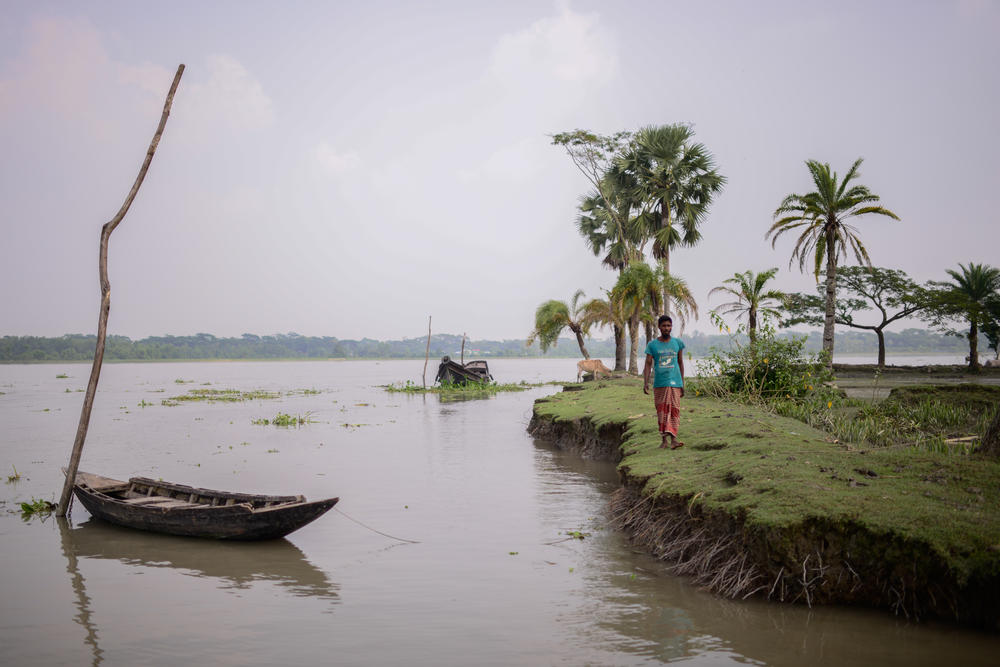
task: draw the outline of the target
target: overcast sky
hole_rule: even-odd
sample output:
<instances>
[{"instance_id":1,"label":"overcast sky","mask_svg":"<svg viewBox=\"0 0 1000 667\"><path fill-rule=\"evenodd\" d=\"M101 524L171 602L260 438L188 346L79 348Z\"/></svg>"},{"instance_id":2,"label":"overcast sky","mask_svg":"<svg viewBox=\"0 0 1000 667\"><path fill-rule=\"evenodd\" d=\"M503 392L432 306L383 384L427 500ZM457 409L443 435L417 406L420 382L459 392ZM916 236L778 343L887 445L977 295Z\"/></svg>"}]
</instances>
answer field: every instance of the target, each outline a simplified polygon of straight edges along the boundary
<instances>
[{"instance_id":1,"label":"overcast sky","mask_svg":"<svg viewBox=\"0 0 1000 667\"><path fill-rule=\"evenodd\" d=\"M575 231L576 205L588 185L548 134L580 127L604 133L688 121L729 180L703 225L704 242L672 254L672 270L689 281L703 314L687 328L710 331L708 291L735 272L781 267L776 287L813 290L812 276L787 267L794 238L782 238L774 251L764 235L783 196L811 189L805 159L827 162L842 175L857 157L865 157L861 179L903 220L863 219L858 225L875 264L902 269L917 280L940 279L960 262L1000 264L1000 227L994 199L999 186L1000 2L985 0L870 2L480 2L476 1L376 2L7 2L0 23L0 336L96 333L99 299L97 252L101 225L115 214L135 179L178 63L187 65L167 127L137 201L110 241L111 332L127 336L268 333L387 339L425 335L429 315L435 331L488 339L526 338L537 306L548 298L569 299L577 288L596 298L615 281Z\"/></svg>"}]
</instances>

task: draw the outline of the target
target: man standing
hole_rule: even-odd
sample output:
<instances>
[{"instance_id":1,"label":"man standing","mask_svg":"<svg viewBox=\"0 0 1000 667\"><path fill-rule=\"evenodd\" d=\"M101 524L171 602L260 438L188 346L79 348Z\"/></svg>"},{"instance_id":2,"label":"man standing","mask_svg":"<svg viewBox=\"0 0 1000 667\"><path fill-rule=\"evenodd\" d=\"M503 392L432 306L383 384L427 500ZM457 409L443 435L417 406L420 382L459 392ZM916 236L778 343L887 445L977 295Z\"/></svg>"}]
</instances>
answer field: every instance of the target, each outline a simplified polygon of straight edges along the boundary
<instances>
[{"instance_id":1,"label":"man standing","mask_svg":"<svg viewBox=\"0 0 1000 667\"><path fill-rule=\"evenodd\" d=\"M684 443L677 439L679 420L680 400L684 395L684 371L683 356L684 342L671 336L672 320L669 316L664 315L658 318L660 337L648 343L645 350L646 357L643 375L644 380L643 391L648 395L651 372L655 369L653 385L654 404L656 409L659 429L661 436L661 448L665 448L669 445L672 450L682 447Z\"/></svg>"}]
</instances>

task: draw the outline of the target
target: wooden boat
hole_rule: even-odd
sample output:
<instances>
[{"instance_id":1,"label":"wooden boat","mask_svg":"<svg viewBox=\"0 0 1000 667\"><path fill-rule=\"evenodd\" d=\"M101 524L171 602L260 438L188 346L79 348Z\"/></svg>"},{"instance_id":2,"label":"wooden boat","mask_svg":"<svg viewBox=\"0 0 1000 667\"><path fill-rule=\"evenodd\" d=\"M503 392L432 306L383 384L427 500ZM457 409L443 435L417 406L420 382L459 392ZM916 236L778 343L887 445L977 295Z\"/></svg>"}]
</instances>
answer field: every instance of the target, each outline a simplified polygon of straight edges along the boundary
<instances>
[{"instance_id":1,"label":"wooden boat","mask_svg":"<svg viewBox=\"0 0 1000 667\"><path fill-rule=\"evenodd\" d=\"M482 383L492 382L493 378L489 371L487 362L483 360L472 361L462 364L454 361L448 356L444 356L441 360L436 378L437 382L463 385L469 382Z\"/></svg>"},{"instance_id":2,"label":"wooden boat","mask_svg":"<svg viewBox=\"0 0 1000 667\"><path fill-rule=\"evenodd\" d=\"M108 522L132 528L176 535L232 540L259 540L280 538L315 520L334 506L340 498L307 502L303 496L277 496L210 490L134 476L127 482L78 471L74 486L75 495L92 515Z\"/></svg>"}]
</instances>

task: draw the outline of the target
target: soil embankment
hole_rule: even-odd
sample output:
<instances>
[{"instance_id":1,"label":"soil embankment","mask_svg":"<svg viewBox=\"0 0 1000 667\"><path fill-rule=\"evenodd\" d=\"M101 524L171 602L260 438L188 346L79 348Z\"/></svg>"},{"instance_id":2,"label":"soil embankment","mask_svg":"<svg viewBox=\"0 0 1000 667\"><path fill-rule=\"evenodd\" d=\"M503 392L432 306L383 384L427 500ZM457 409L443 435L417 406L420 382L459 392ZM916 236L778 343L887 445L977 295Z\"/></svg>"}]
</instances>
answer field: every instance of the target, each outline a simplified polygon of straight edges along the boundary
<instances>
[{"instance_id":1,"label":"soil embankment","mask_svg":"<svg viewBox=\"0 0 1000 667\"><path fill-rule=\"evenodd\" d=\"M701 397L686 397L681 427L686 447L675 451L661 450L650 398L642 394L640 384L629 379L597 382L536 401L529 432L587 457L617 461L622 485L612 501L616 521L634 540L674 566L675 571L720 594L735 598L761 596L776 600L811 604L853 604L885 608L910 618L942 618L998 632L1000 626L1000 463L963 455L936 453L910 448L860 449L798 422L744 406Z\"/></svg>"}]
</instances>

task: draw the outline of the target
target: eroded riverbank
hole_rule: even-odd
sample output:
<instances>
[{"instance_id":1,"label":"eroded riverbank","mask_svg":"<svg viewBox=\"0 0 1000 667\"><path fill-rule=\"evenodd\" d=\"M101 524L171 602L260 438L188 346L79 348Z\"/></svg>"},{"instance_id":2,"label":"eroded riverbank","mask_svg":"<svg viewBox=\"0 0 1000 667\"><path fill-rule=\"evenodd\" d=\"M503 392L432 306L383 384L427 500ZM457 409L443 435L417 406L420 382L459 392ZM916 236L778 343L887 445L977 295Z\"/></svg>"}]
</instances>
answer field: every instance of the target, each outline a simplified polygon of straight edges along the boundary
<instances>
[{"instance_id":1,"label":"eroded riverbank","mask_svg":"<svg viewBox=\"0 0 1000 667\"><path fill-rule=\"evenodd\" d=\"M1000 615L1000 522L994 509L1000 504L1000 464L974 457L904 448L864 449L842 442L797 421L704 397L686 397L682 428L687 447L673 452L659 449L652 406L637 382L626 379L594 383L536 401L529 432L585 456L617 461L622 487L613 500L615 516L632 539L705 587L731 598L756 596L809 604L853 604L887 609L912 619L940 618L997 632Z\"/></svg>"}]
</instances>

